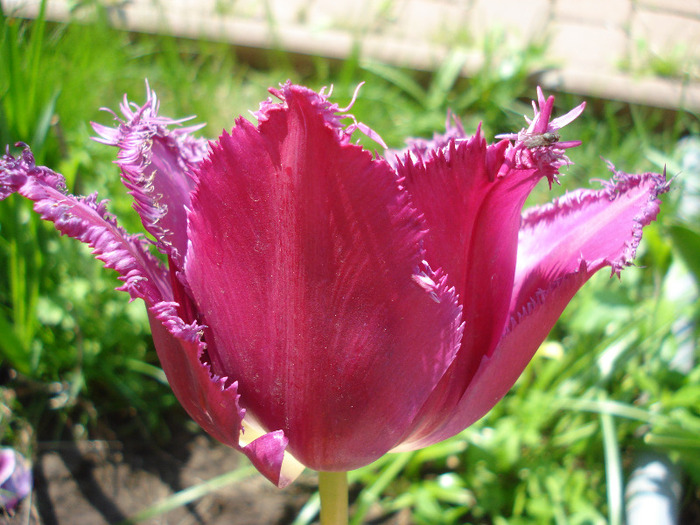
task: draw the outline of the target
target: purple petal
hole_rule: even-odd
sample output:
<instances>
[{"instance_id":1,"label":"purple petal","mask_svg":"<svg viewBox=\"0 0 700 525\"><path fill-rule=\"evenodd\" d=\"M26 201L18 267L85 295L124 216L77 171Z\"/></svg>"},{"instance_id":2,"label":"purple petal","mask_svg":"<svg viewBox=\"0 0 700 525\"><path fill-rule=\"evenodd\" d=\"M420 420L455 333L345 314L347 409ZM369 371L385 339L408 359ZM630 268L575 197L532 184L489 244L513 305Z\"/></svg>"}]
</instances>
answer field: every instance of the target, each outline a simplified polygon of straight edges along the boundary
<instances>
[{"instance_id":1,"label":"purple petal","mask_svg":"<svg viewBox=\"0 0 700 525\"><path fill-rule=\"evenodd\" d=\"M283 465L285 438L278 433L261 437L246 446L239 445L240 424L243 414L237 404L236 385L224 385L224 380L211 376L208 366L199 359L203 356L204 347L199 339L203 328L190 320L187 325L176 312L179 307L182 317L190 319L194 317L182 285L168 273L149 252L147 243L141 238L127 234L106 210L104 201L98 203L96 196L76 197L65 193L64 180L62 176L44 167L37 167L28 148L17 159L7 153L0 161L0 195L6 197L15 192L35 201L35 209L44 219L53 221L58 230L91 246L96 257L104 262L106 267L117 270L124 285L119 288L145 300L150 309L151 328L161 363L176 396L188 412L205 430L224 443L243 451L263 474L281 487L293 479Z\"/></svg>"},{"instance_id":2,"label":"purple petal","mask_svg":"<svg viewBox=\"0 0 700 525\"><path fill-rule=\"evenodd\" d=\"M185 273L205 322L211 329L217 352L208 349L214 372L238 379L241 402L267 430L283 429L293 455L306 465L319 470L348 470L367 464L394 446L453 358L460 336L460 315L454 294L439 276L422 263L423 226L389 166L350 142L322 96L304 88L288 85L277 93L284 103L264 105L258 128L240 118L231 135L224 134L198 172L199 184L193 196Z\"/></svg>"},{"instance_id":3,"label":"purple petal","mask_svg":"<svg viewBox=\"0 0 700 525\"><path fill-rule=\"evenodd\" d=\"M669 190L664 176L650 173L639 175L630 175L613 170L614 179L606 183L603 191L579 190L568 194L549 205L532 209L524 216L519 243L518 264L511 305L511 312L519 312L539 290L548 288L550 283L569 273L578 271L583 261L591 273L609 265L616 275L625 265L629 265L633 259L642 234L642 228L653 220L658 213L660 203L658 195Z\"/></svg>"},{"instance_id":4,"label":"purple petal","mask_svg":"<svg viewBox=\"0 0 700 525\"><path fill-rule=\"evenodd\" d=\"M66 193L63 176L43 167L37 167L30 150L26 148L17 159L7 153L0 159L0 197L4 198L15 192L35 202L34 208L43 219L52 221L60 232L88 244L93 250L93 254L109 268L116 270L124 285L117 289L126 291L134 298L141 298L151 305L170 297L170 288L166 271L158 261L149 253L147 243L140 237L126 233L116 222L115 218L106 211L106 201L98 201L96 196L76 197Z\"/></svg>"},{"instance_id":5,"label":"purple petal","mask_svg":"<svg viewBox=\"0 0 700 525\"><path fill-rule=\"evenodd\" d=\"M0 450L0 486L6 482L10 477L14 471L16 462L15 459L15 452L11 449L6 448Z\"/></svg>"},{"instance_id":6,"label":"purple petal","mask_svg":"<svg viewBox=\"0 0 700 525\"><path fill-rule=\"evenodd\" d=\"M115 129L93 123L93 127L100 137L97 141L120 148L117 163L121 169L123 182L134 199L134 208L140 216L146 230L156 238L159 249L164 253L178 260L184 255L187 244L186 232L187 222L185 209L190 203L189 195L195 184L193 170L204 157L207 151L207 142L202 139L196 139L189 135L202 126L170 129L184 121L158 117L159 104L155 93L147 87L147 101L141 108L125 100L120 107L125 119L114 118L119 124Z\"/></svg>"},{"instance_id":7,"label":"purple petal","mask_svg":"<svg viewBox=\"0 0 700 525\"><path fill-rule=\"evenodd\" d=\"M582 114L586 105L585 101L578 106L571 110L565 114L550 121L547 130L554 131L560 129L572 122Z\"/></svg>"},{"instance_id":8,"label":"purple petal","mask_svg":"<svg viewBox=\"0 0 700 525\"><path fill-rule=\"evenodd\" d=\"M239 443L245 412L239 405L238 383L212 374L209 366L207 350L202 338L205 328L195 323L185 324L178 313L179 303L163 302L151 307L149 314L152 333L157 352L170 386L186 412L210 435L221 442L245 453L260 472L281 488L293 480L283 477L282 466L287 440L281 431L269 433L244 446Z\"/></svg>"},{"instance_id":9,"label":"purple petal","mask_svg":"<svg viewBox=\"0 0 700 525\"><path fill-rule=\"evenodd\" d=\"M12 513L20 501L31 493L33 485L33 479L31 471L25 459L19 454L12 449L8 448L0 449L0 509L4 509L7 513Z\"/></svg>"},{"instance_id":10,"label":"purple petal","mask_svg":"<svg viewBox=\"0 0 700 525\"><path fill-rule=\"evenodd\" d=\"M558 130L575 120L585 110L585 101L581 104L564 115L550 121L551 114L554 104L554 97L550 96L546 100L542 91L538 86L537 90L539 107L533 100L534 117L530 119L526 116L525 118L529 125L516 133L498 134L496 138L515 140L514 148L516 152L513 155L518 167L537 167L540 171L544 168L553 170L547 176L551 182L557 178L553 175L560 166L572 164L563 151L581 145L581 141L565 141L559 142ZM541 139L548 135L554 138L547 141Z\"/></svg>"},{"instance_id":11,"label":"purple petal","mask_svg":"<svg viewBox=\"0 0 700 525\"><path fill-rule=\"evenodd\" d=\"M436 153L429 160L415 164L407 157L398 170L416 206L424 215L428 228L424 243L430 264L442 269L456 289L462 306L465 329L459 354L415 421L414 435L432 432L431 428L443 424L445 412L449 413L458 402L485 355L489 355L497 345L509 317L509 306L516 265L517 243L522 207L531 190L546 172L535 169L511 169L512 159L503 155L509 144L505 141L489 147L481 134Z\"/></svg>"},{"instance_id":12,"label":"purple petal","mask_svg":"<svg viewBox=\"0 0 700 525\"><path fill-rule=\"evenodd\" d=\"M659 209L658 195L667 191L669 186L664 176L656 174L629 175L617 171L614 178L600 191L576 191L548 205L530 211L524 218L518 246L518 263L510 309L511 320L493 354L485 356L453 414L444 426L403 447L404 449L424 447L456 434L482 417L504 396L518 378L573 296L594 273L605 266L610 266L616 275L623 266L630 264L640 240L643 227L655 219Z\"/></svg>"},{"instance_id":13,"label":"purple petal","mask_svg":"<svg viewBox=\"0 0 700 525\"><path fill-rule=\"evenodd\" d=\"M538 96L539 110L533 101L534 118L532 120L528 130L533 133L545 133L549 128L549 123L555 100L553 96L550 96L545 100L543 93L540 87L538 85L537 92Z\"/></svg>"}]
</instances>

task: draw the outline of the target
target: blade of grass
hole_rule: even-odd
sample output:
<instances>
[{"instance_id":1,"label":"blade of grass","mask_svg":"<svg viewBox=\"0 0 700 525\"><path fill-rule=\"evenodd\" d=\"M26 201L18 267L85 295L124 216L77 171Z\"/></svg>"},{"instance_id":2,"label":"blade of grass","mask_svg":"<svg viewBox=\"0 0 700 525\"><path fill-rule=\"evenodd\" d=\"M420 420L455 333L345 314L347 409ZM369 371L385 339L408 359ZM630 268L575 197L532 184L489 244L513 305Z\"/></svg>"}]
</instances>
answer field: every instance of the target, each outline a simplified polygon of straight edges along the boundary
<instances>
[{"instance_id":1,"label":"blade of grass","mask_svg":"<svg viewBox=\"0 0 700 525\"><path fill-rule=\"evenodd\" d=\"M129 358L124 361L129 370L137 372L156 380L160 383L167 386L169 385L165 374L161 368L138 359Z\"/></svg>"},{"instance_id":2,"label":"blade of grass","mask_svg":"<svg viewBox=\"0 0 700 525\"><path fill-rule=\"evenodd\" d=\"M427 99L425 103L426 108L430 110L435 110L445 106L449 95L461 74L469 56L466 50L456 49L451 52L436 73L430 86Z\"/></svg>"},{"instance_id":3,"label":"blade of grass","mask_svg":"<svg viewBox=\"0 0 700 525\"><path fill-rule=\"evenodd\" d=\"M608 507L608 521L609 525L622 525L624 504L623 497L623 480L619 446L617 438L614 419L612 415L605 413L601 413L600 418L602 428L603 438Z\"/></svg>"},{"instance_id":4,"label":"blade of grass","mask_svg":"<svg viewBox=\"0 0 700 525\"><path fill-rule=\"evenodd\" d=\"M372 484L366 487L361 493L357 502L357 507L349 525L360 525L363 521L371 505L377 501L382 493L391 482L398 477L413 456L412 452L398 453Z\"/></svg>"},{"instance_id":5,"label":"blade of grass","mask_svg":"<svg viewBox=\"0 0 700 525\"><path fill-rule=\"evenodd\" d=\"M46 88L44 84L38 81L40 79L42 64L42 55L46 24L45 15L47 0L42 0L40 5L38 14L35 21L32 29L29 43L28 64L28 84L23 88L27 89L27 100L31 103L29 110L32 115L35 111L35 105L38 99L38 95L37 90Z\"/></svg>"},{"instance_id":6,"label":"blade of grass","mask_svg":"<svg viewBox=\"0 0 700 525\"><path fill-rule=\"evenodd\" d=\"M654 421L661 416L651 413L646 410L634 407L620 402L608 400L597 400L581 399L563 398L558 402L561 409L591 412L630 419L650 423Z\"/></svg>"},{"instance_id":7,"label":"blade of grass","mask_svg":"<svg viewBox=\"0 0 700 525\"><path fill-rule=\"evenodd\" d=\"M224 487L242 480L251 477L257 473L256 469L251 465L247 465L235 470L216 477L202 483L178 492L170 497L164 499L152 506L137 513L126 520L118 523L117 525L133 525L140 522L148 520L190 503Z\"/></svg>"},{"instance_id":8,"label":"blade of grass","mask_svg":"<svg viewBox=\"0 0 700 525\"><path fill-rule=\"evenodd\" d=\"M320 511L320 495L317 490L306 502L291 525L310 525L318 515Z\"/></svg>"},{"instance_id":9,"label":"blade of grass","mask_svg":"<svg viewBox=\"0 0 700 525\"><path fill-rule=\"evenodd\" d=\"M4 316L0 315L0 333L2 333L2 337L0 337L0 356L9 361L9 365L14 368L19 372L27 376L31 376L31 366L29 358L28 360L29 353L17 336L12 325L8 323Z\"/></svg>"},{"instance_id":10,"label":"blade of grass","mask_svg":"<svg viewBox=\"0 0 700 525\"><path fill-rule=\"evenodd\" d=\"M374 61L363 61L361 64L362 69L378 77L399 88L402 92L411 97L420 104L424 105L427 98L427 93L408 73L393 67Z\"/></svg>"}]
</instances>

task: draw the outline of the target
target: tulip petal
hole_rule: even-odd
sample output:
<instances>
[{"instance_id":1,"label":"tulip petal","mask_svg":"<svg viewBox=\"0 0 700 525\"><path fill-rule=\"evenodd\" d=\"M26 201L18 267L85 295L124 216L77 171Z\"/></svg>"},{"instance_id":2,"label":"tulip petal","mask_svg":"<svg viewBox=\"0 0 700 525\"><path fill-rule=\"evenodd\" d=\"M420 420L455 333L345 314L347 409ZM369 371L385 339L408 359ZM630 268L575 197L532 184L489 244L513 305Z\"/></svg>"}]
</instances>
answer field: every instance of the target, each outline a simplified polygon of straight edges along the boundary
<instances>
[{"instance_id":1,"label":"tulip petal","mask_svg":"<svg viewBox=\"0 0 700 525\"><path fill-rule=\"evenodd\" d=\"M209 351L214 371L238 380L242 403L266 429L281 429L290 440L288 449L304 464L318 470L349 470L373 461L395 445L452 360L459 342L461 321L455 295L440 276L422 263L423 225L389 166L350 142L322 95L288 84L276 93L284 103L264 105L258 128L240 118L231 134L224 134L201 167L189 217L189 246L184 270L204 322L209 325L218 354Z\"/></svg>"},{"instance_id":2,"label":"tulip petal","mask_svg":"<svg viewBox=\"0 0 700 525\"><path fill-rule=\"evenodd\" d=\"M429 158L416 162L407 157L397 168L416 206L424 215L428 228L424 243L430 264L443 270L455 287L463 305L463 316L467 324L463 348L468 338L479 335L482 339L478 346L489 346L488 342L499 336L507 315L509 299L516 259L517 238L522 205L532 189L541 177L541 173L533 169L504 170L506 141L490 147L478 131L474 137L435 151ZM479 330L470 330L470 324L478 325Z\"/></svg>"},{"instance_id":3,"label":"tulip petal","mask_svg":"<svg viewBox=\"0 0 700 525\"><path fill-rule=\"evenodd\" d=\"M407 156L397 168L399 174L405 177L405 184L416 206L424 215L428 228L424 243L430 264L443 269L456 289L462 305L465 329L459 354L414 423L413 436L432 432L431 427L442 424L445 415L453 410L485 355L489 354L498 343L509 317L509 306L516 264L517 242L522 206L533 187L544 174L536 168L510 168L511 159L505 156L508 141L489 146L478 131L474 137L434 152L432 156L417 163Z\"/></svg>"},{"instance_id":4,"label":"tulip petal","mask_svg":"<svg viewBox=\"0 0 700 525\"><path fill-rule=\"evenodd\" d=\"M126 96L120 107L124 117L123 121L114 114L118 126L113 129L93 122L93 128L100 136L96 141L119 148L117 164L121 167L122 181L134 199L133 207L140 216L146 230L154 236L160 251L178 260L184 255L187 244L186 230L187 222L185 209L190 203L189 195L195 185L193 170L204 157L207 151L207 141L193 138L190 134L203 126L194 126L170 129L188 119L174 120L158 116L159 103L155 93L147 87L147 101L141 108L127 101Z\"/></svg>"},{"instance_id":5,"label":"tulip petal","mask_svg":"<svg viewBox=\"0 0 700 525\"><path fill-rule=\"evenodd\" d=\"M518 262L511 305L511 312L517 312L524 308L538 290L547 288L549 283L568 273L577 271L582 261L586 262L589 271L593 273L605 266L611 266L613 274L618 274L623 267L631 264L642 235L642 228L650 223L658 214L660 202L657 195L669 191L665 176L649 173L641 175L631 175L616 171L610 166L615 178L604 184L604 190L580 190L570 193L546 206L534 208L524 215L519 242Z\"/></svg>"},{"instance_id":6,"label":"tulip petal","mask_svg":"<svg viewBox=\"0 0 700 525\"><path fill-rule=\"evenodd\" d=\"M60 232L87 244L92 248L96 258L104 262L106 267L116 270L124 284L117 289L126 291L134 298L143 298L150 306L170 296L170 288L165 268L149 253L147 242L137 235L130 235L117 225L116 220L106 209L106 201L98 201L96 194L85 197L76 197L65 192L65 182L62 176L44 167L36 167L30 148L25 148L21 155L16 158L7 153L0 160L0 200L15 192L35 202L34 209L46 220L52 221Z\"/></svg>"},{"instance_id":7,"label":"tulip petal","mask_svg":"<svg viewBox=\"0 0 700 525\"><path fill-rule=\"evenodd\" d=\"M245 445L239 443L245 412L239 405L238 382L230 383L227 378L213 377L207 364L205 346L201 339L204 328L194 323L186 324L177 313L178 303L162 302L149 309L149 317L152 333L158 356L171 388L187 413L210 435L221 442L246 454L259 471L278 486L283 487L294 480L283 476L282 467L287 440L281 431L266 434Z\"/></svg>"},{"instance_id":8,"label":"tulip petal","mask_svg":"<svg viewBox=\"0 0 700 525\"><path fill-rule=\"evenodd\" d=\"M553 143L535 147L525 147L524 137L529 132L541 133L549 129L554 98L547 98L538 90L539 107L533 102L534 116L527 131L505 136L517 141L513 147L506 139L488 147L480 130L471 139L458 139L431 152L408 156L397 167L416 206L424 214L428 229L425 244L430 263L441 268L449 277L456 288L462 305L465 330L459 354L416 419L409 441L420 440L420 436L431 435L442 426L458 404L484 357L490 355L500 340L509 319L510 299L515 276L522 206L537 182L545 176L550 184L557 179L558 167L570 163L563 150ZM568 114L562 122L571 120L581 113L582 106Z\"/></svg>"},{"instance_id":9,"label":"tulip petal","mask_svg":"<svg viewBox=\"0 0 700 525\"><path fill-rule=\"evenodd\" d=\"M600 191L582 190L570 193L548 205L533 209L525 215L518 245L518 263L511 307L511 321L498 345L491 355L485 356L452 416L442 428L406 445L402 449L420 448L452 436L484 416L511 388L574 295L591 276L603 267L611 266L613 274L618 274L623 267L631 264L642 235L642 229L656 218L660 203L658 196L668 190L669 186L664 175L649 173L635 176L616 171L614 178Z\"/></svg>"}]
</instances>

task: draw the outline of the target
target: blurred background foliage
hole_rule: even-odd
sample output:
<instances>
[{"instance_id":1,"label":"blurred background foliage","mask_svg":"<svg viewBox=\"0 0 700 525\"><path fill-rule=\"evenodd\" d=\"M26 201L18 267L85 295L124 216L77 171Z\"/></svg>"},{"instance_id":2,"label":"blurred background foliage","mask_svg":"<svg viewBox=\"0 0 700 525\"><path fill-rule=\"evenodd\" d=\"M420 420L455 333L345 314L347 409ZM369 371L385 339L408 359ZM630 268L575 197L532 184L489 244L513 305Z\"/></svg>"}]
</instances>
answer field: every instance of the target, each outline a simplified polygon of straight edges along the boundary
<instances>
[{"instance_id":1,"label":"blurred background foliage","mask_svg":"<svg viewBox=\"0 0 700 525\"><path fill-rule=\"evenodd\" d=\"M621 493L613 489L627 477L638 454L650 450L664 452L683 470L683 512L697 512L700 477L700 367L698 363L698 280L700 276L700 142L698 117L681 109L675 112L591 99L585 114L565 130L565 140L581 139L584 145L569 153L575 165L564 170L561 187L540 186L530 201L543 202L560 193L609 176L603 157L628 172L659 171L666 166L670 176L679 175L665 200L658 222L646 229L635 266L624 271L620 282L602 271L578 294L514 389L488 416L455 438L416 453L391 455L353 474L356 490L354 523L361 523L369 508L380 504L385 512L409 512L413 524L621 523ZM238 50L228 45L116 31L98 19L92 25L60 24L14 19L2 14L0 32L0 144L30 143L38 162L65 174L69 191L82 194L96 191L111 199L111 209L130 232L141 231L141 224L120 184L114 150L91 141L90 120L108 124L113 118L99 107L116 108L124 93L139 103L145 99L145 78L161 97L162 114L175 117L192 115L209 124L200 133L213 139L267 96L266 89L288 79L315 89L333 84L334 100L345 106L359 82L365 82L352 113L378 131L391 147L400 147L406 136L428 136L443 129L448 108L461 118L469 132L481 121L487 137L521 128L535 90L530 73L547 65L537 45L513 54L499 49L495 41L483 41L484 69L469 79L458 76L465 56L456 50L434 74L418 73L349 57L342 62L270 52L254 61L240 59ZM119 283L82 245L57 235L51 225L39 222L29 203L13 196L0 205L0 350L2 385L0 432L3 441L30 455L38 442L93 437L146 438L167 446L171 429L192 425L172 397L155 355L143 306L112 290ZM582 100L560 93L555 114L562 114ZM309 523L316 500L312 498L295 523Z\"/></svg>"}]
</instances>

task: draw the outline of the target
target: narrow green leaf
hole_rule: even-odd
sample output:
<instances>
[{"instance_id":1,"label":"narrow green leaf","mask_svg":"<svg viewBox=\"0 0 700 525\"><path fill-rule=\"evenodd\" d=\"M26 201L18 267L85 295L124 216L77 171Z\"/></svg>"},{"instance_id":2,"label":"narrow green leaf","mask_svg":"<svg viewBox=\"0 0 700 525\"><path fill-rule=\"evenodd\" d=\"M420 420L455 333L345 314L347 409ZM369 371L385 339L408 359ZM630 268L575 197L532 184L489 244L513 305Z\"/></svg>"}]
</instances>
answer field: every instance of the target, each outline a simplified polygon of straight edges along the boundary
<instances>
[{"instance_id":1,"label":"narrow green leaf","mask_svg":"<svg viewBox=\"0 0 700 525\"><path fill-rule=\"evenodd\" d=\"M700 283L700 257L697 255L700 254L700 232L686 225L680 224L670 225L668 230L672 238L675 248L680 255L690 271L693 273L698 283Z\"/></svg>"},{"instance_id":2,"label":"narrow green leaf","mask_svg":"<svg viewBox=\"0 0 700 525\"><path fill-rule=\"evenodd\" d=\"M0 337L0 351L3 361L8 361L9 365L21 373L28 376L32 375L31 358L30 353L24 346L16 334L12 325L8 323L4 316L0 315L0 333L2 333L2 337Z\"/></svg>"},{"instance_id":3,"label":"narrow green leaf","mask_svg":"<svg viewBox=\"0 0 700 525\"><path fill-rule=\"evenodd\" d=\"M361 65L362 69L371 73L383 79L397 87L406 94L414 99L423 106L426 102L427 94L425 91L408 73L393 67L377 62L376 61L362 61Z\"/></svg>"},{"instance_id":4,"label":"narrow green leaf","mask_svg":"<svg viewBox=\"0 0 700 525\"><path fill-rule=\"evenodd\" d=\"M623 499L623 479L619 448L613 415L601 412L600 417L603 434L603 438L608 506L608 520L609 525L622 525L624 504Z\"/></svg>"},{"instance_id":5,"label":"narrow green leaf","mask_svg":"<svg viewBox=\"0 0 700 525\"><path fill-rule=\"evenodd\" d=\"M116 525L132 525L166 513L177 508L188 504L226 486L250 477L256 474L256 469L251 465L247 465L230 472L218 476L200 484L188 488L178 492L167 498L121 522Z\"/></svg>"},{"instance_id":6,"label":"narrow green leaf","mask_svg":"<svg viewBox=\"0 0 700 525\"><path fill-rule=\"evenodd\" d=\"M466 50L460 49L456 49L451 51L446 59L436 73L429 91L426 107L429 109L434 110L445 106L450 92L453 88L457 80L461 75L464 67L467 62L470 55Z\"/></svg>"}]
</instances>

